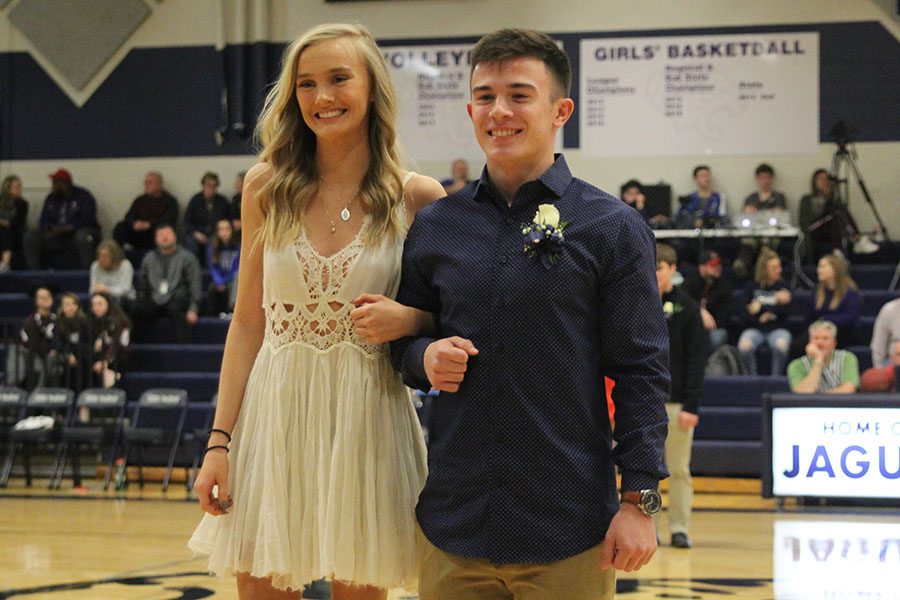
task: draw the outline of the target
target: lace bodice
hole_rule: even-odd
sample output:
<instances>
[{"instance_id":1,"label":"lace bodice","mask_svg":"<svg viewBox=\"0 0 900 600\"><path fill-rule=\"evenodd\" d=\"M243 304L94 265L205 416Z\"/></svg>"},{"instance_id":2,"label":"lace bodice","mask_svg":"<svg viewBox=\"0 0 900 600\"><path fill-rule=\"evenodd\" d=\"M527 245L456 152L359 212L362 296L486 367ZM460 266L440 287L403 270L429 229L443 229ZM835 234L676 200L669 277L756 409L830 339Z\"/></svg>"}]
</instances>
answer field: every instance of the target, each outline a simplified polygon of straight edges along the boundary
<instances>
[{"instance_id":1,"label":"lace bodice","mask_svg":"<svg viewBox=\"0 0 900 600\"><path fill-rule=\"evenodd\" d=\"M399 284L403 238L387 239L377 246L365 246L363 238L371 220L367 215L359 232L347 246L330 256L321 256L311 244L304 230L295 242L277 250L266 250L264 258L264 308L267 320L265 339L277 351L292 345L301 345L324 353L335 347L349 344L371 357L386 352L386 346L369 343L355 334L350 313L355 308L350 302L362 293L382 294L394 298ZM406 218L404 201L399 204L404 224Z\"/></svg>"}]
</instances>

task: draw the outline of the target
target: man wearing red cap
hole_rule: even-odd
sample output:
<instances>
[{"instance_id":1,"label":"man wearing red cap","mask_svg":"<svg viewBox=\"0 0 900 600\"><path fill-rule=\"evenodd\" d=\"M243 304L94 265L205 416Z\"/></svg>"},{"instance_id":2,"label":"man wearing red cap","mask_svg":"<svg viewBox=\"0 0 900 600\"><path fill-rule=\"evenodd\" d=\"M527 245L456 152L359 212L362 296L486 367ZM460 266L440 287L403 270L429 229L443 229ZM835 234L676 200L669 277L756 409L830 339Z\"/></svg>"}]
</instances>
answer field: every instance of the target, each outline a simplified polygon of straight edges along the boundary
<instances>
[{"instance_id":1,"label":"man wearing red cap","mask_svg":"<svg viewBox=\"0 0 900 600\"><path fill-rule=\"evenodd\" d=\"M715 250L705 250L700 253L698 264L698 277L685 277L684 288L700 305L703 324L709 335L709 352L728 342L727 326L730 314L733 294L733 289L730 283L723 277L723 264L720 256Z\"/></svg>"},{"instance_id":2,"label":"man wearing red cap","mask_svg":"<svg viewBox=\"0 0 900 600\"><path fill-rule=\"evenodd\" d=\"M89 191L73 184L73 179L70 172L62 168L49 175L52 182L52 190L45 200L37 229L28 232L24 241L24 254L29 269L36 270L43 268L42 260L46 254L56 254L75 251L78 255L81 268L88 269L94 257L94 249L100 238L100 227L96 218L96 201Z\"/></svg>"}]
</instances>

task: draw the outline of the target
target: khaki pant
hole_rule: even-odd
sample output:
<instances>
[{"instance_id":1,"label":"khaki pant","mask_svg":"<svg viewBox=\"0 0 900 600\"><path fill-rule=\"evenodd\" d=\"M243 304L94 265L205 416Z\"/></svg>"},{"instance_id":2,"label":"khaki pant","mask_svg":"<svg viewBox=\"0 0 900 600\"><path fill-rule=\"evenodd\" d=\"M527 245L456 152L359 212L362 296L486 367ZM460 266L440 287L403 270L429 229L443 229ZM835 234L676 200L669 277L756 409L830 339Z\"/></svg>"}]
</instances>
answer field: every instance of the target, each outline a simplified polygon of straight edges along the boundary
<instances>
[{"instance_id":1,"label":"khaki pant","mask_svg":"<svg viewBox=\"0 0 900 600\"><path fill-rule=\"evenodd\" d=\"M571 557L550 563L495 565L484 559L473 559L447 553L436 547L418 530L419 600L612 600L615 592L615 569L599 570L603 544Z\"/></svg>"},{"instance_id":2,"label":"khaki pant","mask_svg":"<svg viewBox=\"0 0 900 600\"><path fill-rule=\"evenodd\" d=\"M667 508L670 534L679 533L689 534L693 493L693 488L690 467L691 452L694 428L684 429L679 424L679 417L682 407L681 403L666 403L666 409L669 421L668 426L668 433L665 445L665 461L666 467L670 474L668 485L668 504ZM657 530L659 533L659 522L657 518Z\"/></svg>"}]
</instances>

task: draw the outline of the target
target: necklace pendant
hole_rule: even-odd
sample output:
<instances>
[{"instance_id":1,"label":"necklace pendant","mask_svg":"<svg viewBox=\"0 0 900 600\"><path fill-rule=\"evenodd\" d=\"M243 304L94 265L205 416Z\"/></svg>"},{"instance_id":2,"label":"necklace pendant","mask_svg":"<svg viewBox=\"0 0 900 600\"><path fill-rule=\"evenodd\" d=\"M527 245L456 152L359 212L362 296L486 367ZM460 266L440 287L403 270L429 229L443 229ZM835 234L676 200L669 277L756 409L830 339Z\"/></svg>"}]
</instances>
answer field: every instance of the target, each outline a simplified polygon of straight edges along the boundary
<instances>
[{"instance_id":1,"label":"necklace pendant","mask_svg":"<svg viewBox=\"0 0 900 600\"><path fill-rule=\"evenodd\" d=\"M341 212L340 214L340 218L345 222L349 220L350 218L350 213L349 209L346 206Z\"/></svg>"},{"instance_id":2,"label":"necklace pendant","mask_svg":"<svg viewBox=\"0 0 900 600\"><path fill-rule=\"evenodd\" d=\"M336 227L333 223L331 226L331 232L333 235L336 231Z\"/></svg>"}]
</instances>

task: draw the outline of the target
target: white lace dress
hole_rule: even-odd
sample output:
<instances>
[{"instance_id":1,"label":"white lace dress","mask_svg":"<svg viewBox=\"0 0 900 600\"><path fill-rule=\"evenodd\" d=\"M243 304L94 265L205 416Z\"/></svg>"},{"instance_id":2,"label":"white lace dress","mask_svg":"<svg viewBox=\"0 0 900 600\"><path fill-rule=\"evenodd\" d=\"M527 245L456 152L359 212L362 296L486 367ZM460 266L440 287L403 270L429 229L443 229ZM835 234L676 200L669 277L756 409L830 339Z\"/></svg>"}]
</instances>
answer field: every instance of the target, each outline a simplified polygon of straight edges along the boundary
<instances>
[{"instance_id":1,"label":"white lace dress","mask_svg":"<svg viewBox=\"0 0 900 600\"><path fill-rule=\"evenodd\" d=\"M354 307L348 302L364 292L395 296L399 282L403 239L386 241L378 247L364 246L362 239L369 220L349 246L329 257L319 255L303 233L298 241L277 251L264 251L264 306L267 322L265 337L251 373L231 445L229 482L234 505L227 516L205 515L190 540L190 549L209 556L209 570L221 576L245 571L256 577L272 577L275 587L301 589L306 582L325 577L389 588L416 583L414 507L426 476L425 445L409 394L391 365L386 345L371 345L354 334L349 314Z\"/></svg>"}]
</instances>

